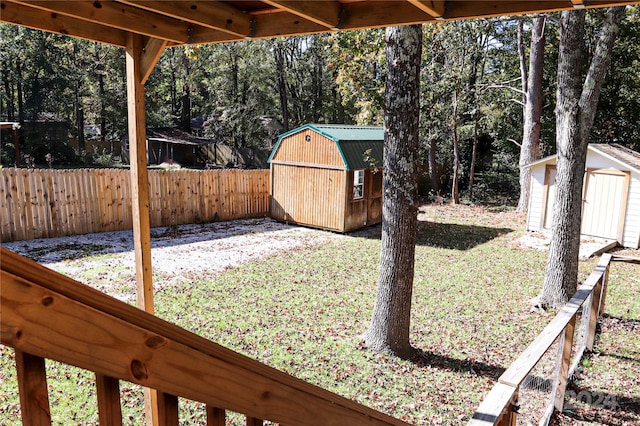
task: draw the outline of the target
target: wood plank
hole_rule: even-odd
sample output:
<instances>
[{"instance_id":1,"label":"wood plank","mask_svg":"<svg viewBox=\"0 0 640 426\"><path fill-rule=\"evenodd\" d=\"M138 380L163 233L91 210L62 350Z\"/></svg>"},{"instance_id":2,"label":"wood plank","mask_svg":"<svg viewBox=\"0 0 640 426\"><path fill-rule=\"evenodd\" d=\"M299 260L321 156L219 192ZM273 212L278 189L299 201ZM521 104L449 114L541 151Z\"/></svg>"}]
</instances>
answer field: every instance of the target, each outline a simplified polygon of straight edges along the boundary
<instances>
[{"instance_id":1,"label":"wood plank","mask_svg":"<svg viewBox=\"0 0 640 426\"><path fill-rule=\"evenodd\" d=\"M488 394L484 399L466 426L485 426L498 424L502 418L509 414L505 412L511 409L511 405L515 403L517 398L517 388L500 383L496 383Z\"/></svg>"},{"instance_id":2,"label":"wood plank","mask_svg":"<svg viewBox=\"0 0 640 426\"><path fill-rule=\"evenodd\" d=\"M246 419L246 426L263 426L263 420L252 417L247 416Z\"/></svg>"},{"instance_id":3,"label":"wood plank","mask_svg":"<svg viewBox=\"0 0 640 426\"><path fill-rule=\"evenodd\" d=\"M221 407L256 418L261 418L285 424L300 424L302 418L307 425L386 424L401 425L405 423L295 378L216 344L59 274L0 247L2 291L0 302L3 308L0 338L2 343L36 355L45 354L49 358L182 397L202 402L215 407ZM19 272L22 278L12 274L10 270Z\"/></svg>"},{"instance_id":4,"label":"wood plank","mask_svg":"<svg viewBox=\"0 0 640 426\"><path fill-rule=\"evenodd\" d=\"M188 41L188 24L162 15L150 13L142 9L113 2L106 2L76 1L72 2L61 0L50 0L40 1L30 0L28 5L42 10L72 17L77 17L89 23L106 26L138 35L142 35L154 38L162 39L178 43L184 43Z\"/></svg>"},{"instance_id":5,"label":"wood plank","mask_svg":"<svg viewBox=\"0 0 640 426\"><path fill-rule=\"evenodd\" d=\"M329 29L338 29L340 22L340 14L341 6L339 2L335 1L312 2L308 2L280 0L263 0L262 2L275 7L281 10L289 12L302 18L323 26Z\"/></svg>"},{"instance_id":6,"label":"wood plank","mask_svg":"<svg viewBox=\"0 0 640 426\"><path fill-rule=\"evenodd\" d=\"M589 323L587 338L586 341L586 348L592 352L595 339L597 322L599 315L600 300L602 288L602 278L595 287L592 293L591 302L591 308L588 317L583 319Z\"/></svg>"},{"instance_id":7,"label":"wood plank","mask_svg":"<svg viewBox=\"0 0 640 426\"><path fill-rule=\"evenodd\" d=\"M154 68L169 41L156 38L150 38L146 43L140 58L141 63L140 66L140 78L143 85L144 85Z\"/></svg>"},{"instance_id":8,"label":"wood plank","mask_svg":"<svg viewBox=\"0 0 640 426\"><path fill-rule=\"evenodd\" d=\"M128 127L129 140L133 229L136 266L137 307L151 314L154 313L150 225L149 202L149 185L147 168L145 102L144 86L141 80L140 60L143 48L142 37L129 34L127 40L126 55ZM149 391L145 396L145 412L147 425L154 426L158 423L159 413L154 391Z\"/></svg>"},{"instance_id":9,"label":"wood plank","mask_svg":"<svg viewBox=\"0 0 640 426\"><path fill-rule=\"evenodd\" d=\"M5 22L40 30L87 39L121 47L126 46L126 33L121 30L117 30L104 25L93 24L81 19L76 18L40 10L32 7L27 4L21 4L15 3L9 0L2 0L1 6L0 21Z\"/></svg>"},{"instance_id":10,"label":"wood plank","mask_svg":"<svg viewBox=\"0 0 640 426\"><path fill-rule=\"evenodd\" d=\"M444 17L445 13L445 0L408 0L410 3L419 9L427 13L435 18L439 18Z\"/></svg>"},{"instance_id":11,"label":"wood plank","mask_svg":"<svg viewBox=\"0 0 640 426\"><path fill-rule=\"evenodd\" d=\"M562 335L558 349L557 361L554 373L555 380L554 387L554 394L553 399L555 408L560 412L563 412L566 388L568 383L569 371L570 367L576 319L576 315L574 315L568 323Z\"/></svg>"},{"instance_id":12,"label":"wood plank","mask_svg":"<svg viewBox=\"0 0 640 426\"><path fill-rule=\"evenodd\" d=\"M40 426L51 425L51 418L46 377L45 363L43 358L26 353L20 350L15 350L15 358L18 384L23 425ZM19 329L16 333L20 333Z\"/></svg>"},{"instance_id":13,"label":"wood plank","mask_svg":"<svg viewBox=\"0 0 640 426\"><path fill-rule=\"evenodd\" d=\"M218 408L207 405L206 408L207 422L207 426L226 426L226 410Z\"/></svg>"},{"instance_id":14,"label":"wood plank","mask_svg":"<svg viewBox=\"0 0 640 426\"><path fill-rule=\"evenodd\" d=\"M122 425L122 418L120 398L120 393L119 380L106 376L100 374L96 374L96 385L99 421L101 425L120 426Z\"/></svg>"},{"instance_id":15,"label":"wood plank","mask_svg":"<svg viewBox=\"0 0 640 426\"><path fill-rule=\"evenodd\" d=\"M157 392L159 414L158 417L158 422L159 426L179 426L178 407L178 397L162 392Z\"/></svg>"},{"instance_id":16,"label":"wood plank","mask_svg":"<svg viewBox=\"0 0 640 426\"><path fill-rule=\"evenodd\" d=\"M519 357L502 375L498 382L516 387L521 383L560 334L565 328L571 319L589 296L601 278L609 264L611 258L611 254L603 254L595 269L583 284L578 289L574 296L562 307L558 313L553 319Z\"/></svg>"},{"instance_id":17,"label":"wood plank","mask_svg":"<svg viewBox=\"0 0 640 426\"><path fill-rule=\"evenodd\" d=\"M221 2L199 1L178 2L137 0L122 0L122 2L188 22L204 26L208 28L241 37L242 38L249 36L251 32L251 16L236 8Z\"/></svg>"}]
</instances>

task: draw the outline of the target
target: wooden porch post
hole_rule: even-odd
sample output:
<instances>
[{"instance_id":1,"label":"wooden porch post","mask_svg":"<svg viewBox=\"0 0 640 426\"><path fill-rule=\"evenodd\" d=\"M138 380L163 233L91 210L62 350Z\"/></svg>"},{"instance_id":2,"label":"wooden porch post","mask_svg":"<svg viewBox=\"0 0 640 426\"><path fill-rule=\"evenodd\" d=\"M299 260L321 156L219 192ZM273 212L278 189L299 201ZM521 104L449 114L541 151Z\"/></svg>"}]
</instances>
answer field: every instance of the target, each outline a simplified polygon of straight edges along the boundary
<instances>
[{"instance_id":1,"label":"wooden porch post","mask_svg":"<svg viewBox=\"0 0 640 426\"><path fill-rule=\"evenodd\" d=\"M136 265L137 299L139 308L150 313L154 314L151 250L149 200L149 186L147 166L145 102L144 84L167 42L152 40L145 45L141 36L129 33L127 37L126 56L127 87L128 129L129 138L133 228ZM145 389L145 406L146 422L148 426L157 426L159 421L157 391Z\"/></svg>"}]
</instances>

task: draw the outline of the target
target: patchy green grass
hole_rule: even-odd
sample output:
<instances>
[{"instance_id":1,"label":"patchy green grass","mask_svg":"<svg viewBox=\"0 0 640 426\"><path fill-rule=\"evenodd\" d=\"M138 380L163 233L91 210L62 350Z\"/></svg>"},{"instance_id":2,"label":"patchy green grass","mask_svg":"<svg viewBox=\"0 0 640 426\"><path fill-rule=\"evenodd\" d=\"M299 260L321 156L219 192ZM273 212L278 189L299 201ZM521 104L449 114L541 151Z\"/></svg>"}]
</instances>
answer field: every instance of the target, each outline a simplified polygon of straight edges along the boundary
<instances>
[{"instance_id":1,"label":"patchy green grass","mask_svg":"<svg viewBox=\"0 0 640 426\"><path fill-rule=\"evenodd\" d=\"M499 376L553 317L553 313L530 313L529 301L541 289L547 253L516 249L512 242L523 233L523 217L508 211L465 206L426 206L419 226L412 313L411 342L421 353L408 362L367 350L358 337L367 328L375 297L380 246L379 238L370 230L310 247L300 248L210 276L195 275L166 280L155 295L157 315L216 342L310 382L411 423L456 425L465 423ZM612 357L613 365L604 365L603 372L622 377L626 369L636 376L639 355L637 325L640 317L638 269L613 266L607 313L634 322L635 336L605 326L597 344L599 352L613 352L634 360L634 371L619 357ZM96 424L95 398L90 375L56 365L49 368L53 393L54 424ZM10 348L3 348L0 375L0 424L17 424L17 396ZM142 424L142 394L138 387L122 383L125 424ZM204 424L204 411L194 403L181 403L181 414L184 424ZM640 393L635 386L614 391L637 405ZM596 261L581 263L581 277L587 277ZM598 386L608 386L606 375L599 379Z\"/></svg>"}]
</instances>

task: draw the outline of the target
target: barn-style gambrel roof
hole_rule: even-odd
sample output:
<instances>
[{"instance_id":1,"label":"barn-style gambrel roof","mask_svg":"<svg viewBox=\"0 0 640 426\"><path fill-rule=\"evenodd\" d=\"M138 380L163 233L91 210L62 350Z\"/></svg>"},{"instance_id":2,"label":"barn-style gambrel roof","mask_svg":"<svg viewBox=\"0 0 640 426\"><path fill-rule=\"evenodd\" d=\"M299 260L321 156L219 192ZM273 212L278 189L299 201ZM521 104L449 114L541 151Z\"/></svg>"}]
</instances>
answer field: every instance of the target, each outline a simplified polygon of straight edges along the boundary
<instances>
[{"instance_id":1,"label":"barn-style gambrel roof","mask_svg":"<svg viewBox=\"0 0 640 426\"><path fill-rule=\"evenodd\" d=\"M280 135L268 160L269 163L274 158L283 139L305 130L311 130L335 142L336 146L344 162L346 170L351 170L364 169L374 167L382 167L384 138L384 129L380 126L361 126L337 124L307 124Z\"/></svg>"}]
</instances>

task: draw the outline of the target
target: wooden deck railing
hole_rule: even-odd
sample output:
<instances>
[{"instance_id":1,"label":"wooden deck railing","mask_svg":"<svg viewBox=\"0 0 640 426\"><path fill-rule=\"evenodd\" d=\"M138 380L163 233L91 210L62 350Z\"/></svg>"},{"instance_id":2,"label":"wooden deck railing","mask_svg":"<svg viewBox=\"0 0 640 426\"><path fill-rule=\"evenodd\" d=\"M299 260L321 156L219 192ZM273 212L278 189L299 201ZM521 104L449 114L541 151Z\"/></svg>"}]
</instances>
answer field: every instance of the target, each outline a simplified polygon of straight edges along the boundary
<instances>
[{"instance_id":1,"label":"wooden deck railing","mask_svg":"<svg viewBox=\"0 0 640 426\"><path fill-rule=\"evenodd\" d=\"M122 425L119 380L124 380L157 390L160 425L178 425L178 396L206 404L207 425L224 425L227 410L246 415L247 425L261 425L263 419L287 425L407 425L401 421L300 380L225 348L48 269L5 249L0 247L1 267L0 285L1 343L14 348L23 425L51 425L51 420L44 360L50 359L92 371L96 374L99 422L104 425Z\"/></svg>"},{"instance_id":2,"label":"wooden deck railing","mask_svg":"<svg viewBox=\"0 0 640 426\"><path fill-rule=\"evenodd\" d=\"M606 296L609 267L612 261L621 261L640 264L640 259L604 254L599 261L595 269L570 300L510 367L503 373L470 420L467 426L484 426L491 425L508 426L515 425L518 414L518 394L521 386L528 375L536 366L558 337L560 337L553 379L552 396L539 424L547 425L555 410L562 411L564 406L565 393L569 378L575 371L581 360L585 350L593 350L597 320L604 310ZM574 335L577 316L582 306L579 337L574 343Z\"/></svg>"}]
</instances>

